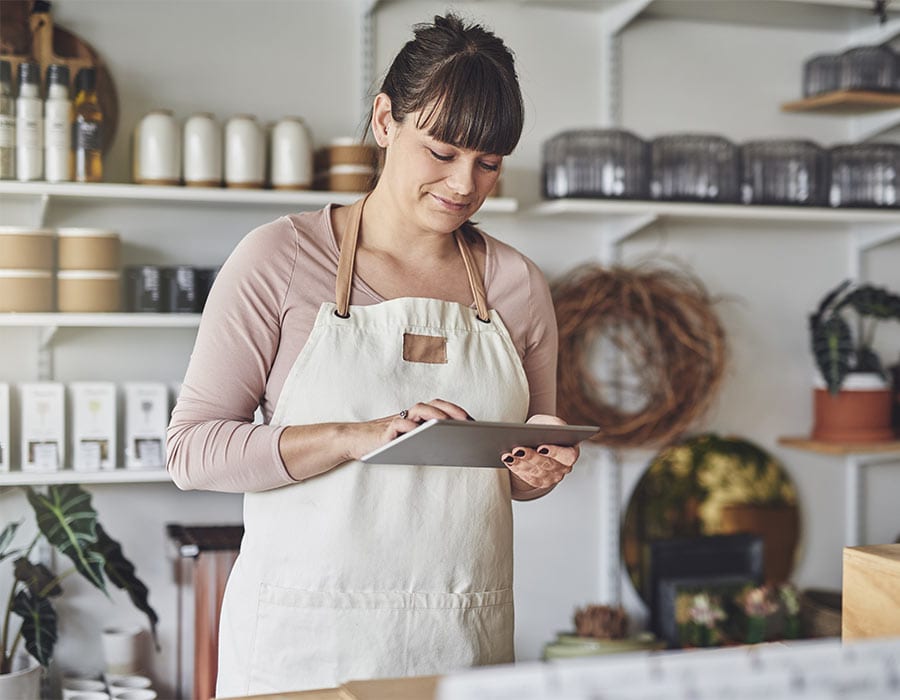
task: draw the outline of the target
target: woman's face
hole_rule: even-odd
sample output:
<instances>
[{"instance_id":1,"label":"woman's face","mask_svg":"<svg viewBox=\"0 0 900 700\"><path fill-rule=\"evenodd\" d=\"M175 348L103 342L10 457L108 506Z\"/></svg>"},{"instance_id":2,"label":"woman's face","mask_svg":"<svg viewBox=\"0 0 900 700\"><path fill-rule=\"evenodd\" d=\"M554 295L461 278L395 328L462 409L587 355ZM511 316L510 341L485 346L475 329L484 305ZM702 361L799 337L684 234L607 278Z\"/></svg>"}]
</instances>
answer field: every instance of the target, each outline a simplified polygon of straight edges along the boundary
<instances>
[{"instance_id":1,"label":"woman's face","mask_svg":"<svg viewBox=\"0 0 900 700\"><path fill-rule=\"evenodd\" d=\"M448 233L457 229L479 209L498 179L503 156L479 152L457 147L439 141L428 134L428 129L416 127L418 114L414 112L399 123L390 118L385 123L386 132L384 140L387 151L382 178L402 208L405 216L410 217L425 230Z\"/></svg>"}]
</instances>

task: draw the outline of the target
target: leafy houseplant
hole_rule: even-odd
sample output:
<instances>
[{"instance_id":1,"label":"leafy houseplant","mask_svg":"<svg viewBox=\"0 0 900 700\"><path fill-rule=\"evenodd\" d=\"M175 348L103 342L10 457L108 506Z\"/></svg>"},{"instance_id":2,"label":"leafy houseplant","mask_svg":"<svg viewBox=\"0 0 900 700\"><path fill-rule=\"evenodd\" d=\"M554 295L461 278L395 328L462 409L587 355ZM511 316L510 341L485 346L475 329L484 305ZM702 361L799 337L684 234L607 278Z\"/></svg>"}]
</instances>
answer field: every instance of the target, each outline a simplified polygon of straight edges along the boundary
<instances>
[{"instance_id":1,"label":"leafy houseplant","mask_svg":"<svg viewBox=\"0 0 900 700\"><path fill-rule=\"evenodd\" d=\"M873 349L874 335L879 321L894 320L900 321L900 296L882 288L867 284L855 285L848 279L826 295L815 312L809 316L812 350L818 367L830 393L835 396L840 390L847 375L851 373L874 373L886 380L887 376L879 358ZM845 314L852 311L857 325L855 338Z\"/></svg>"},{"instance_id":2,"label":"leafy houseplant","mask_svg":"<svg viewBox=\"0 0 900 700\"><path fill-rule=\"evenodd\" d=\"M43 666L49 665L57 639L57 617L52 600L62 594L61 582L72 573L78 573L108 595L107 581L126 591L135 606L147 615L155 641L158 616L148 602L148 588L136 577L134 565L125 557L119 544L109 536L99 523L88 492L76 485L49 486L46 495L26 486L27 497L36 517L39 532L26 547L14 548L13 542L21 522L8 523L0 534L0 561L14 557L14 580L3 616L0 631L0 674L10 673L18 645L23 639L28 653ZM61 573L55 573L42 564L30 561L30 556L42 535L53 547L71 560L73 567ZM22 619L17 632L14 628L13 617Z\"/></svg>"}]
</instances>

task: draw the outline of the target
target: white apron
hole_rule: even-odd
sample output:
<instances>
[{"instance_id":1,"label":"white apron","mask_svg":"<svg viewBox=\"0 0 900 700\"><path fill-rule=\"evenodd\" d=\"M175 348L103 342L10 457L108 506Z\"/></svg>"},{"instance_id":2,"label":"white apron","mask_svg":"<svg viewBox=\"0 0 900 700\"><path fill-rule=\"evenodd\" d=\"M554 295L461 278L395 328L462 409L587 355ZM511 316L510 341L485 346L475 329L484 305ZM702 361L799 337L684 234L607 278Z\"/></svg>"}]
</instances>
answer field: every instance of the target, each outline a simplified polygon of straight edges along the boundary
<instances>
[{"instance_id":1,"label":"white apron","mask_svg":"<svg viewBox=\"0 0 900 700\"><path fill-rule=\"evenodd\" d=\"M303 482L270 491L244 495L244 540L225 592L221 616L217 696L226 696L331 687L352 679L438 674L469 666L513 662L512 518L508 470L418 466L374 466L352 461ZM470 251L459 231L455 234L478 308L427 298L400 298L369 306L349 306L354 259L364 199L354 204L342 243L336 283L337 303L323 302L308 340L290 371L271 421L272 425L365 421L398 412L417 402L440 398L459 404L480 421L525 421L529 398L525 369L497 312L488 310L483 286Z\"/></svg>"}]
</instances>

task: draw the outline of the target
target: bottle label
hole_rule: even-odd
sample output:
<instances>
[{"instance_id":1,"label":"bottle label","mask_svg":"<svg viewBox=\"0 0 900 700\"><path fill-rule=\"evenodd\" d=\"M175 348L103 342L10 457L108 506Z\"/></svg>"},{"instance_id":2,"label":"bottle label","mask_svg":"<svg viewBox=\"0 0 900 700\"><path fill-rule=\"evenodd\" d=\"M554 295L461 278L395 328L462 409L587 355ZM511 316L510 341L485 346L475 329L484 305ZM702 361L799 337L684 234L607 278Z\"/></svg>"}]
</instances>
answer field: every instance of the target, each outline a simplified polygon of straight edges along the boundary
<instances>
[{"instance_id":1,"label":"bottle label","mask_svg":"<svg viewBox=\"0 0 900 700\"><path fill-rule=\"evenodd\" d=\"M97 122L77 122L73 124L73 145L76 150L93 151L102 151L102 124Z\"/></svg>"},{"instance_id":2,"label":"bottle label","mask_svg":"<svg viewBox=\"0 0 900 700\"><path fill-rule=\"evenodd\" d=\"M49 119L45 121L45 147L49 149L59 149L68 150L70 146L71 131L69 121L64 118L60 119Z\"/></svg>"},{"instance_id":3,"label":"bottle label","mask_svg":"<svg viewBox=\"0 0 900 700\"><path fill-rule=\"evenodd\" d=\"M17 131L16 140L18 148L37 149L42 148L43 123L41 118L19 118L16 123Z\"/></svg>"},{"instance_id":4,"label":"bottle label","mask_svg":"<svg viewBox=\"0 0 900 700\"><path fill-rule=\"evenodd\" d=\"M0 148L9 148L15 146L15 117L4 115L0 115Z\"/></svg>"}]
</instances>

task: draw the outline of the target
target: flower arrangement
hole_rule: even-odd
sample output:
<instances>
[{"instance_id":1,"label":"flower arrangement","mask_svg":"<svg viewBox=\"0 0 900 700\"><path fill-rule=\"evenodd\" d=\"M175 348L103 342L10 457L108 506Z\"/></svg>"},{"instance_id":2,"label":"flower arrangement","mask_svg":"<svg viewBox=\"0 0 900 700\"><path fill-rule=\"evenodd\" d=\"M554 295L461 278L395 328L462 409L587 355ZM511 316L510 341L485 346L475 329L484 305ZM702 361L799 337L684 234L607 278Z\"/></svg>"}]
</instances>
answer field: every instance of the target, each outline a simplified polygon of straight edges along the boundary
<instances>
[{"instance_id":1,"label":"flower arrangement","mask_svg":"<svg viewBox=\"0 0 900 700\"><path fill-rule=\"evenodd\" d=\"M682 593L677 596L675 614L681 640L688 646L703 647L714 646L722 640L722 631L719 624L728 619L718 596L705 591L695 593Z\"/></svg>"}]
</instances>

